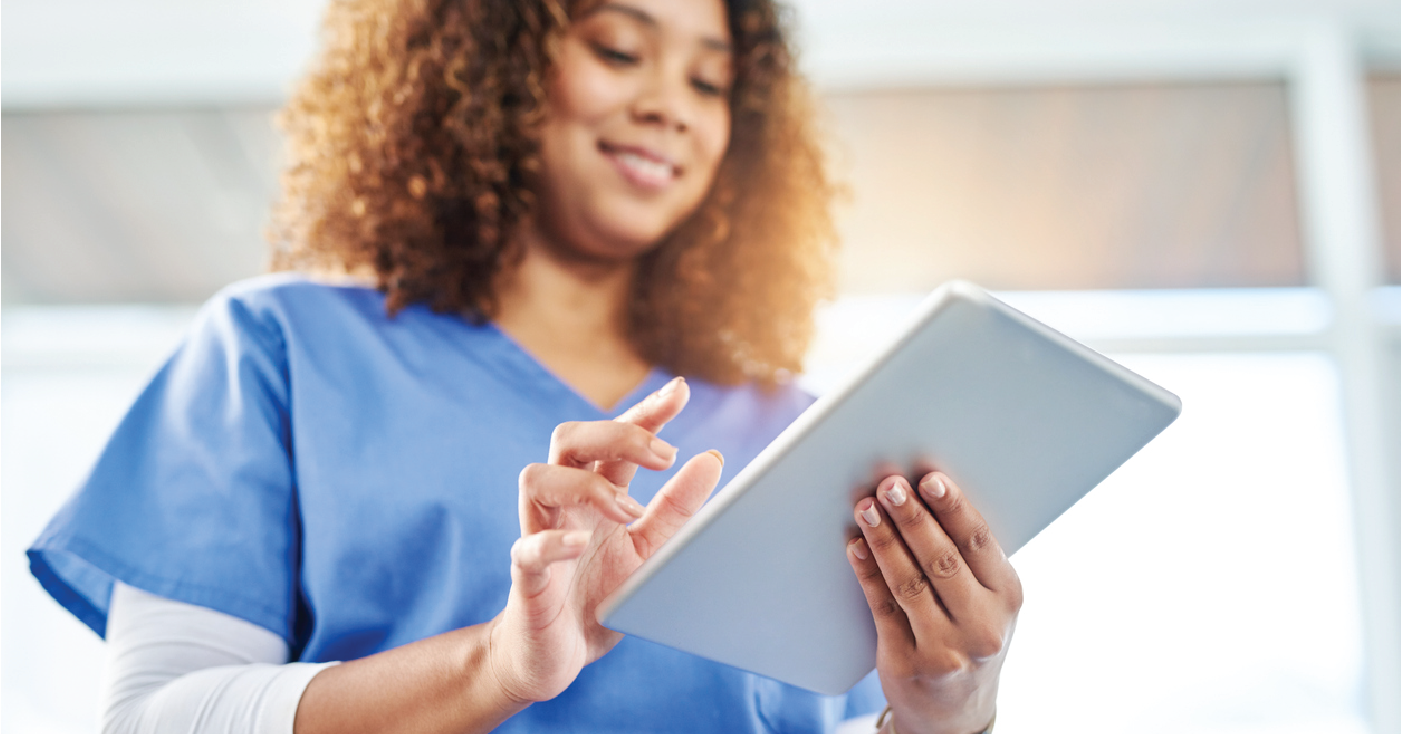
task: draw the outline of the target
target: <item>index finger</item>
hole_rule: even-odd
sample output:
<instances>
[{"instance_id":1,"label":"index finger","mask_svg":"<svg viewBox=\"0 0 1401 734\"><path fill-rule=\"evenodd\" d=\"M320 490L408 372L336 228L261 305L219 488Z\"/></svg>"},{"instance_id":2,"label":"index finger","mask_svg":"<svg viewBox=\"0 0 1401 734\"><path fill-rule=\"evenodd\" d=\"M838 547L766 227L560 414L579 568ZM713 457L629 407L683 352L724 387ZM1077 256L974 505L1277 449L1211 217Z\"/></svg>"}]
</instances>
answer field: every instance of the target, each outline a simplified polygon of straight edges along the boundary
<instances>
[{"instance_id":1,"label":"index finger","mask_svg":"<svg viewBox=\"0 0 1401 734\"><path fill-rule=\"evenodd\" d=\"M645 398L614 419L615 421L637 425L653 433L658 432L683 409L689 399L689 387L682 376L676 376L661 388Z\"/></svg>"},{"instance_id":2,"label":"index finger","mask_svg":"<svg viewBox=\"0 0 1401 734\"><path fill-rule=\"evenodd\" d=\"M614 420L618 422L636 425L654 434L658 432L683 409L689 399L689 388L683 377L677 376L661 388L630 408ZM638 464L616 459L600 463L596 470L616 486L627 487L635 475Z\"/></svg>"}]
</instances>

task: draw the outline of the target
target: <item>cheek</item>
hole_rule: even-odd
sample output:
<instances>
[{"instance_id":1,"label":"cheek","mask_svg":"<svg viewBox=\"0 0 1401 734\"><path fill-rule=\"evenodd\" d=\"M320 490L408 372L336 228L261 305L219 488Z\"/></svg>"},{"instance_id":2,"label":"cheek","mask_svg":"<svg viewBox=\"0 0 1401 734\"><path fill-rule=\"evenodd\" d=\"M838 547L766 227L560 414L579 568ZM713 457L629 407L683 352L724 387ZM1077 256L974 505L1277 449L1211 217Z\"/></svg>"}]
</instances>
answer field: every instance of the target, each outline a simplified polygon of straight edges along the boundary
<instances>
[{"instance_id":1,"label":"cheek","mask_svg":"<svg viewBox=\"0 0 1401 734\"><path fill-rule=\"evenodd\" d=\"M712 178L727 151L730 133L730 122L728 112L718 114L715 119L698 131L696 139L699 156L703 159L708 161Z\"/></svg>"},{"instance_id":2,"label":"cheek","mask_svg":"<svg viewBox=\"0 0 1401 734\"><path fill-rule=\"evenodd\" d=\"M578 124L588 124L603 119L621 104L625 91L611 73L580 53L562 55L548 95L551 115L558 117L562 121Z\"/></svg>"}]
</instances>

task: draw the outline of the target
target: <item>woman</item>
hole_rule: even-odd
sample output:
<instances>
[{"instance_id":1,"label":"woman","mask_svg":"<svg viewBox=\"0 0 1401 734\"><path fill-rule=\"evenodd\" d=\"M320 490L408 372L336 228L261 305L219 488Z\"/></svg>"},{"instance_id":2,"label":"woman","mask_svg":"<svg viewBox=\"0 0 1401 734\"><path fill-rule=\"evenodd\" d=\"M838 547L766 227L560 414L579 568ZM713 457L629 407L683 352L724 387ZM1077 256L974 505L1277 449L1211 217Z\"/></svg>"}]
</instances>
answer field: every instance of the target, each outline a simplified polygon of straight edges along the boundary
<instances>
[{"instance_id":1,"label":"woman","mask_svg":"<svg viewBox=\"0 0 1401 734\"><path fill-rule=\"evenodd\" d=\"M281 266L371 276L375 287L277 275L232 287L208 304L190 337L137 401L83 488L30 550L34 573L56 597L112 644L109 730L357 731L821 730L880 705L872 681L832 700L611 632L595 623L595 607L701 505L729 468L743 465L809 402L789 383L810 332L810 310L826 278L829 187L774 8L761 1L629 0L573 3L364 1L330 8L324 57L284 114L292 154L274 230ZM1016 575L959 489L937 471L915 479L887 476L852 511L862 534L847 551L877 621L879 686L889 704L886 731L971 733L990 727L1000 669L1021 597Z\"/></svg>"}]
</instances>

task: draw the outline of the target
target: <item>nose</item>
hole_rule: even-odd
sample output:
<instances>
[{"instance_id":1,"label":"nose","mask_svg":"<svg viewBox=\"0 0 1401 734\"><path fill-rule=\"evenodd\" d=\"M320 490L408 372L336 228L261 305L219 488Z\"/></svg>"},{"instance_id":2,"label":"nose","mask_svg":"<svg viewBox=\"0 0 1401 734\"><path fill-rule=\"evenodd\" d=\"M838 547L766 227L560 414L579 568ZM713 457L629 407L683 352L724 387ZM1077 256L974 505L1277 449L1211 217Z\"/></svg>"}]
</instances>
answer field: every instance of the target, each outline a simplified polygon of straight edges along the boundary
<instances>
[{"instance_id":1,"label":"nose","mask_svg":"<svg viewBox=\"0 0 1401 734\"><path fill-rule=\"evenodd\" d=\"M684 69L668 64L657 64L646 77L633 104L633 117L640 123L657 126L680 133L688 131L691 114L689 92L689 81Z\"/></svg>"}]
</instances>

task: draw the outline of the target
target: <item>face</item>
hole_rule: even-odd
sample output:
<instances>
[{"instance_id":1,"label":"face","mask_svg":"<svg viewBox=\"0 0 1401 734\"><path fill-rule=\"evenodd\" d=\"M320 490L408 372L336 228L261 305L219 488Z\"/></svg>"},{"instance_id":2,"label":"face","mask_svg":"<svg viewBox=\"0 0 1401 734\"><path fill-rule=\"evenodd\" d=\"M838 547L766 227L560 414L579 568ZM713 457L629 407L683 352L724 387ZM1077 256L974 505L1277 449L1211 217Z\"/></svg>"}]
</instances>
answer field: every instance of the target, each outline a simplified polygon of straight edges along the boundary
<instances>
[{"instance_id":1,"label":"face","mask_svg":"<svg viewBox=\"0 0 1401 734\"><path fill-rule=\"evenodd\" d=\"M721 0L607 0L573 22L561 44L548 91L548 110L541 128L541 168L537 191L540 223L548 239L578 255L602 259L628 259L647 250L698 206L710 186L728 144L730 120L728 101L732 73L730 43L726 13Z\"/></svg>"}]
</instances>

